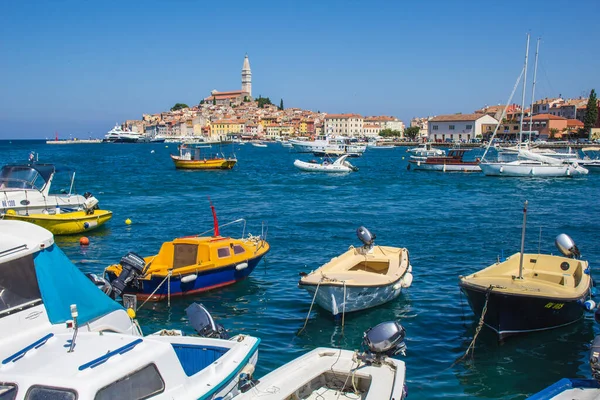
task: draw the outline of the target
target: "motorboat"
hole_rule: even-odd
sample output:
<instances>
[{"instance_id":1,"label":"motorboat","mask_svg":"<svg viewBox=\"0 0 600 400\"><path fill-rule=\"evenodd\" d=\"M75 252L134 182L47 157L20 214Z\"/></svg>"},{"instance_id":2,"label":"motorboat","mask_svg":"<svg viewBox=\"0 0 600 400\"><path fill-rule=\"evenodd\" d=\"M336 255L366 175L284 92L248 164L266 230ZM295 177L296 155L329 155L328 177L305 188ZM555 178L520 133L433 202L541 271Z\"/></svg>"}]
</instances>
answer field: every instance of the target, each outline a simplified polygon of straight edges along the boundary
<instances>
[{"instance_id":1,"label":"motorboat","mask_svg":"<svg viewBox=\"0 0 600 400\"><path fill-rule=\"evenodd\" d=\"M38 225L48 230L55 235L67 235L80 233L90 231L101 226L112 218L112 211L94 209L87 211L61 212L60 208L52 214L45 213L22 215L17 214L11 209L2 218L9 220L20 220Z\"/></svg>"},{"instance_id":2,"label":"motorboat","mask_svg":"<svg viewBox=\"0 0 600 400\"><path fill-rule=\"evenodd\" d=\"M600 151L600 147L586 147L581 149L582 153L584 154L584 158L578 162L581 165L590 172L596 173L600 172L600 157L599 159Z\"/></svg>"},{"instance_id":3,"label":"motorboat","mask_svg":"<svg viewBox=\"0 0 600 400\"><path fill-rule=\"evenodd\" d=\"M420 146L412 148L406 150L407 153L410 153L411 157L417 158L424 159L428 157L437 157L445 155L445 151L434 147L431 142L424 142Z\"/></svg>"},{"instance_id":4,"label":"motorboat","mask_svg":"<svg viewBox=\"0 0 600 400\"><path fill-rule=\"evenodd\" d=\"M207 321L202 331L206 337L186 336L180 331L162 330L153 335L143 336L132 309L126 310L104 293L74 265L54 242L53 235L42 227L19 221L0 221L0 351L2 355L0 393L3 399L31 399L35 398L72 399L151 398L162 399L211 399L237 395L239 382L252 371L257 358L259 339L244 335L233 336L230 340L219 338L214 321L193 309L196 320L189 318L194 327L201 326L201 321Z\"/></svg>"},{"instance_id":5,"label":"motorboat","mask_svg":"<svg viewBox=\"0 0 600 400\"><path fill-rule=\"evenodd\" d=\"M329 154L337 151L342 151L356 157L361 156L366 150L367 146L352 139L344 136L337 136L330 134L326 135L319 135L314 141L290 139L289 142L297 152L307 153Z\"/></svg>"},{"instance_id":6,"label":"motorboat","mask_svg":"<svg viewBox=\"0 0 600 400\"><path fill-rule=\"evenodd\" d=\"M256 141L252 141L251 144L255 147L264 148L268 147L264 142Z\"/></svg>"},{"instance_id":7,"label":"motorboat","mask_svg":"<svg viewBox=\"0 0 600 400\"><path fill-rule=\"evenodd\" d=\"M287 140L283 140L279 143L281 143L282 147L291 148L293 148L293 145Z\"/></svg>"},{"instance_id":8,"label":"motorboat","mask_svg":"<svg viewBox=\"0 0 600 400\"><path fill-rule=\"evenodd\" d=\"M320 163L315 160L312 160L308 162L303 161L298 159L294 161L294 166L303 171L308 172L340 173L346 173L351 172L358 171L358 168L354 166L347 160L348 155L346 154L339 157L334 161L328 158L327 158Z\"/></svg>"},{"instance_id":9,"label":"motorboat","mask_svg":"<svg viewBox=\"0 0 600 400\"><path fill-rule=\"evenodd\" d=\"M4 165L0 171L0 215L10 214L24 216L32 214L51 214L79 211L91 213L98 207L98 200L89 192L79 195L73 192L75 180L75 169L51 164L39 163L34 161L32 156L30 162Z\"/></svg>"},{"instance_id":10,"label":"motorboat","mask_svg":"<svg viewBox=\"0 0 600 400\"><path fill-rule=\"evenodd\" d=\"M450 149L447 155L443 156L431 156L427 157L423 160L419 158L413 158L409 159L409 169L430 171L453 172L481 172L481 168L479 166L479 159L477 158L472 161L464 161L464 155L470 151L466 149Z\"/></svg>"},{"instance_id":11,"label":"motorboat","mask_svg":"<svg viewBox=\"0 0 600 400\"><path fill-rule=\"evenodd\" d=\"M116 124L104 137L103 142L112 143L135 143L150 142L152 139L143 133L134 132L129 130L124 130L120 125Z\"/></svg>"},{"instance_id":12,"label":"motorboat","mask_svg":"<svg viewBox=\"0 0 600 400\"><path fill-rule=\"evenodd\" d=\"M571 238L564 234L559 235L555 242L563 256L544 254L524 253L524 243L527 208L527 201L524 208L523 230L521 242L521 251L484 269L466 276L459 276L459 287L466 296L473 311L483 323L497 333L500 340L515 334L546 330L571 324L582 318L586 308L594 308L590 303L586 303L589 296L591 284L590 270L587 261L579 260L580 252Z\"/></svg>"},{"instance_id":13,"label":"motorboat","mask_svg":"<svg viewBox=\"0 0 600 400\"><path fill-rule=\"evenodd\" d=\"M204 149L211 147L209 146L194 146L183 144L179 146L179 155L170 155L177 169L208 170L215 170L232 169L237 162L237 158L234 155L227 157L222 153L211 153Z\"/></svg>"},{"instance_id":14,"label":"motorboat","mask_svg":"<svg viewBox=\"0 0 600 400\"><path fill-rule=\"evenodd\" d=\"M335 316L343 313L357 311L380 305L397 298L401 293L403 288L410 287L413 279L408 250L404 248L374 245L375 236L370 233L365 227L359 227L356 234L364 245L358 248L351 246L349 250L308 274L302 272L299 284L299 288L306 290L313 296L313 301Z\"/></svg>"},{"instance_id":15,"label":"motorboat","mask_svg":"<svg viewBox=\"0 0 600 400\"><path fill-rule=\"evenodd\" d=\"M363 352L321 347L315 349L271 372L250 386L249 390L234 398L238 400L262 399L267 400L318 399L327 400L348 399L377 400L402 400L408 396L405 382L406 374L405 362L391 357L400 354L405 355L406 346L403 341L406 335L403 327L395 321L390 321L379 324L364 333Z\"/></svg>"},{"instance_id":16,"label":"motorboat","mask_svg":"<svg viewBox=\"0 0 600 400\"><path fill-rule=\"evenodd\" d=\"M214 228L199 235L182 237L163 243L158 254L144 258L131 252L124 256L119 263L106 267L105 274L112 287L112 295L117 297L123 293L132 294L141 299L153 301L170 300L170 297L193 294L233 284L248 277L265 254L269 251L270 247L263 235L244 237L245 228L245 220L241 219L228 223L240 222L244 224L243 236L239 239L221 236L215 210L211 203L211 209L213 214ZM201 236L210 231L215 233L211 236Z\"/></svg>"}]
</instances>

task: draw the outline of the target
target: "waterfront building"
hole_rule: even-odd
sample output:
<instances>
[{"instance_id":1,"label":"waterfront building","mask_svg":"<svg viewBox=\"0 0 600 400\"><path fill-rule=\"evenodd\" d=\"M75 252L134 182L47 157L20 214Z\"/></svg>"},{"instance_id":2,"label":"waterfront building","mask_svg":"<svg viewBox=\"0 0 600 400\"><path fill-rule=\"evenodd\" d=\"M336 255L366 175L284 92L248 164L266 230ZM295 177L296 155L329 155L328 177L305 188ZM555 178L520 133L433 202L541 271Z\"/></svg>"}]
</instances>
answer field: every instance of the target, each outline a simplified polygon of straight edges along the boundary
<instances>
[{"instance_id":1,"label":"waterfront building","mask_svg":"<svg viewBox=\"0 0 600 400\"><path fill-rule=\"evenodd\" d=\"M294 128L292 125L282 124L274 124L266 127L266 138L273 140L277 139L284 138L294 135Z\"/></svg>"},{"instance_id":2,"label":"waterfront building","mask_svg":"<svg viewBox=\"0 0 600 400\"><path fill-rule=\"evenodd\" d=\"M568 119L577 119L578 114L578 110L586 110L587 104L587 99L580 98L578 99L571 99L557 103L553 104L549 109L548 114L562 117ZM581 113L581 111L579 111L579 114L582 119L586 112Z\"/></svg>"},{"instance_id":3,"label":"waterfront building","mask_svg":"<svg viewBox=\"0 0 600 400\"><path fill-rule=\"evenodd\" d=\"M428 128L428 140L438 142L460 142L483 137L482 124L495 124L499 123L496 119L486 114L476 114L464 114L442 115L434 117L429 121Z\"/></svg>"},{"instance_id":4,"label":"waterfront building","mask_svg":"<svg viewBox=\"0 0 600 400\"><path fill-rule=\"evenodd\" d=\"M374 138L379 136L380 131L381 132L382 128L381 126L376 124L364 123L363 126L363 132L362 136L370 138Z\"/></svg>"},{"instance_id":5,"label":"waterfront building","mask_svg":"<svg viewBox=\"0 0 600 400\"><path fill-rule=\"evenodd\" d=\"M565 101L560 97L557 98L547 98L541 99L537 101L533 104L533 115L544 114L549 113L551 108L555 105Z\"/></svg>"},{"instance_id":6,"label":"waterfront building","mask_svg":"<svg viewBox=\"0 0 600 400\"><path fill-rule=\"evenodd\" d=\"M364 122L363 117L357 114L327 114L324 119L324 124L328 132L337 135L352 137L360 137L363 133L363 126Z\"/></svg>"},{"instance_id":7,"label":"waterfront building","mask_svg":"<svg viewBox=\"0 0 600 400\"><path fill-rule=\"evenodd\" d=\"M557 139L562 137L563 134L567 132L567 119L565 118L545 113L547 114L540 114L532 116L532 127L529 126L530 120L529 118L525 118L523 122L523 130L526 131L532 130L533 131L537 131L540 139L546 139L553 138Z\"/></svg>"},{"instance_id":8,"label":"waterfront building","mask_svg":"<svg viewBox=\"0 0 600 400\"><path fill-rule=\"evenodd\" d=\"M419 141L423 141L427 140L429 132L428 127L429 120L433 117L416 117L411 119L410 123L410 127L418 127L419 129L418 139Z\"/></svg>"},{"instance_id":9,"label":"waterfront building","mask_svg":"<svg viewBox=\"0 0 600 400\"><path fill-rule=\"evenodd\" d=\"M241 120L225 120L218 120L213 122L211 126L211 138L215 140L226 140L228 136L236 135L240 135L244 133L245 129L245 121Z\"/></svg>"},{"instance_id":10,"label":"waterfront building","mask_svg":"<svg viewBox=\"0 0 600 400\"><path fill-rule=\"evenodd\" d=\"M381 127L381 130L387 129L403 133L405 128L404 123L397 118L389 116L373 116L369 117L364 117L364 125L370 124L371 125L376 125Z\"/></svg>"}]
</instances>

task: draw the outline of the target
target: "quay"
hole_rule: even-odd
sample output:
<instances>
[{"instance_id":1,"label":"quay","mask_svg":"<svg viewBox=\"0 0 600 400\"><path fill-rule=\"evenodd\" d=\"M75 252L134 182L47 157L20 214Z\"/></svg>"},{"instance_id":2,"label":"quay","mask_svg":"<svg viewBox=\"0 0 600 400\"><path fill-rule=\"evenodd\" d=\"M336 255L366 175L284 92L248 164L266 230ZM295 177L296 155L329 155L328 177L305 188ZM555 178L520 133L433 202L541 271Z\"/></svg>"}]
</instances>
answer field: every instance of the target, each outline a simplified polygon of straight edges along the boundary
<instances>
[{"instance_id":1,"label":"quay","mask_svg":"<svg viewBox=\"0 0 600 400\"><path fill-rule=\"evenodd\" d=\"M102 139L65 139L63 140L48 140L47 139L46 144L55 144L59 145L74 144L91 144L102 143Z\"/></svg>"}]
</instances>

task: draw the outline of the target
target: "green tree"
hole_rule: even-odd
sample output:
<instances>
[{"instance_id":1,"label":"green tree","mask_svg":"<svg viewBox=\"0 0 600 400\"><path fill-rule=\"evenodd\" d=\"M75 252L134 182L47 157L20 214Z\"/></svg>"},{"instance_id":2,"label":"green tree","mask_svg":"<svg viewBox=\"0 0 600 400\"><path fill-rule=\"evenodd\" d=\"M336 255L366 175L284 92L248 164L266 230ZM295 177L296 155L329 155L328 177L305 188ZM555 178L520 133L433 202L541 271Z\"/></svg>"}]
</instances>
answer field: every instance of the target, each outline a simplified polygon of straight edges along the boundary
<instances>
[{"instance_id":1,"label":"green tree","mask_svg":"<svg viewBox=\"0 0 600 400\"><path fill-rule=\"evenodd\" d=\"M215 105L216 105L216 97L213 96L213 100L212 104Z\"/></svg>"},{"instance_id":2,"label":"green tree","mask_svg":"<svg viewBox=\"0 0 600 400\"><path fill-rule=\"evenodd\" d=\"M189 106L187 104L183 103L176 103L170 110L172 111L176 111L185 108L189 108Z\"/></svg>"},{"instance_id":3,"label":"green tree","mask_svg":"<svg viewBox=\"0 0 600 400\"><path fill-rule=\"evenodd\" d=\"M264 98L260 96L259 96L258 100L257 98L258 108L264 108L265 105L269 105L272 104L272 103L268 97Z\"/></svg>"},{"instance_id":4,"label":"green tree","mask_svg":"<svg viewBox=\"0 0 600 400\"><path fill-rule=\"evenodd\" d=\"M384 137L398 137L402 136L402 132L396 130L388 129L384 129L380 131L379 136Z\"/></svg>"},{"instance_id":5,"label":"green tree","mask_svg":"<svg viewBox=\"0 0 600 400\"><path fill-rule=\"evenodd\" d=\"M200 105L204 104L205 102L204 98L203 100L200 101L199 104Z\"/></svg>"},{"instance_id":6,"label":"green tree","mask_svg":"<svg viewBox=\"0 0 600 400\"><path fill-rule=\"evenodd\" d=\"M556 128L551 128L549 132L549 139L553 140L556 139L557 135L559 132L560 131Z\"/></svg>"},{"instance_id":7,"label":"green tree","mask_svg":"<svg viewBox=\"0 0 600 400\"><path fill-rule=\"evenodd\" d=\"M596 93L594 89L592 89L589 96L588 102L586 108L586 113L584 119L584 131L589 135L591 130L596 124L598 120L598 103Z\"/></svg>"},{"instance_id":8,"label":"green tree","mask_svg":"<svg viewBox=\"0 0 600 400\"><path fill-rule=\"evenodd\" d=\"M412 140L416 138L419 134L420 128L415 126L413 127L409 127L405 128L404 132L404 136L405 136Z\"/></svg>"},{"instance_id":9,"label":"green tree","mask_svg":"<svg viewBox=\"0 0 600 400\"><path fill-rule=\"evenodd\" d=\"M283 99L280 100L279 110L284 110L284 106Z\"/></svg>"}]
</instances>

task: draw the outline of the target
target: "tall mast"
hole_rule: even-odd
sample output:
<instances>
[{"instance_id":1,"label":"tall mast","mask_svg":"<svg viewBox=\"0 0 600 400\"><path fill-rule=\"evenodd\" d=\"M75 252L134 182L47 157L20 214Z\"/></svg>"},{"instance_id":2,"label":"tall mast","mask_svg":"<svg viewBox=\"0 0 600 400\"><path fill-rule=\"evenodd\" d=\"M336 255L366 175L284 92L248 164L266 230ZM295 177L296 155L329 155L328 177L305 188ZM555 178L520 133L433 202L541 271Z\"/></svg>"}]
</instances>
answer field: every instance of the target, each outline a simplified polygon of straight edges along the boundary
<instances>
[{"instance_id":1,"label":"tall mast","mask_svg":"<svg viewBox=\"0 0 600 400\"><path fill-rule=\"evenodd\" d=\"M540 41L542 39L538 38L536 48L536 50L534 68L534 73L532 91L532 95L530 113L529 134L529 142L531 142L532 123L533 113L534 98L535 94L536 78L537 73L538 57Z\"/></svg>"},{"instance_id":2,"label":"tall mast","mask_svg":"<svg viewBox=\"0 0 600 400\"><path fill-rule=\"evenodd\" d=\"M519 270L519 274L518 279L523 279L523 264L524 252L525 234L526 230L527 212L528 201L526 200L524 204L523 215L523 222L522 231L521 246L520 255Z\"/></svg>"},{"instance_id":3,"label":"tall mast","mask_svg":"<svg viewBox=\"0 0 600 400\"><path fill-rule=\"evenodd\" d=\"M529 47L530 35L528 32L527 37L527 41L525 58L524 69L524 76L522 98L522 109L520 122L519 143L519 148L520 148L522 140L523 121L524 117L525 96L526 94L526 79L527 75L528 57Z\"/></svg>"}]
</instances>

